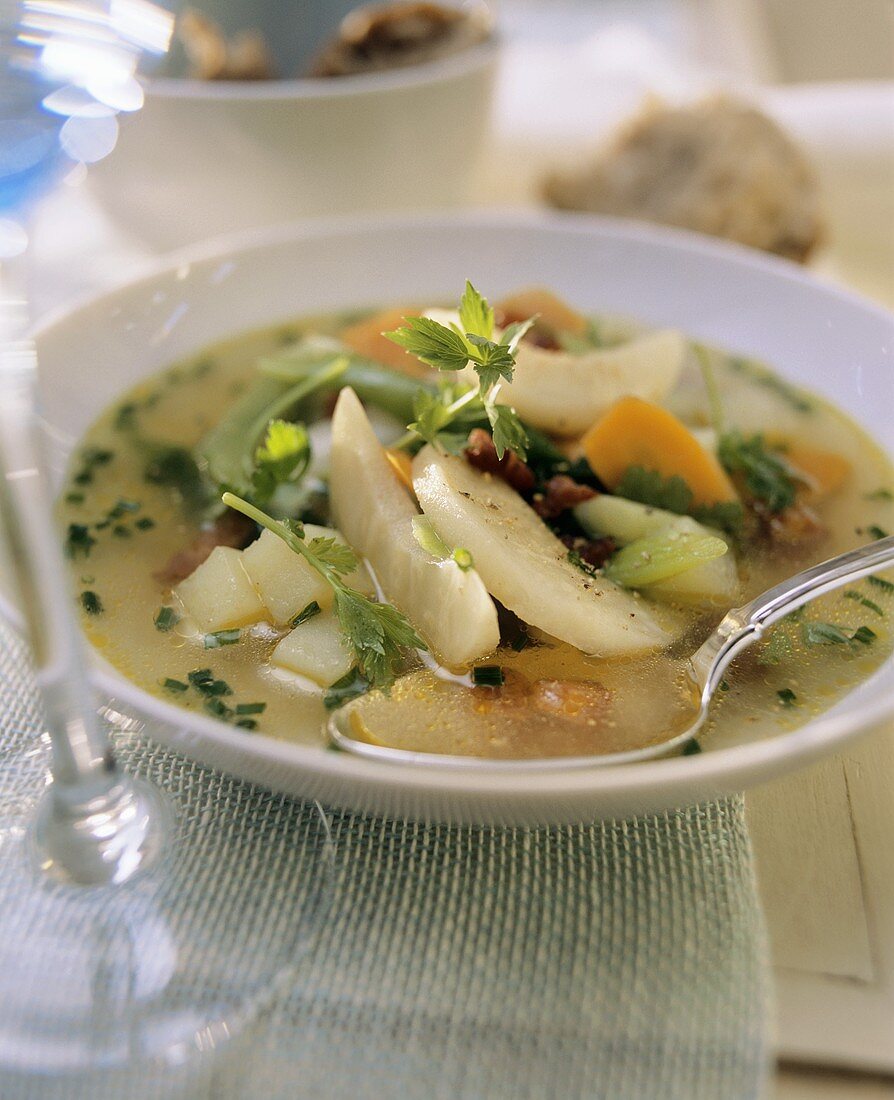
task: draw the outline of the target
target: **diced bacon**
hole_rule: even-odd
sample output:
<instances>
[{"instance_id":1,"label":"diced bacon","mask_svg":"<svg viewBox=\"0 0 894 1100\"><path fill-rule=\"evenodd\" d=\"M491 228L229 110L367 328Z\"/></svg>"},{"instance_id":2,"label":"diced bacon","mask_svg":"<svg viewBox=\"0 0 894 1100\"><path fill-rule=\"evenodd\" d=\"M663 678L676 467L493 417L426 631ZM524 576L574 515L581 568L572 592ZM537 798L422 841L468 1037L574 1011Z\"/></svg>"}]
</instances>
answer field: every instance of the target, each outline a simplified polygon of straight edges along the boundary
<instances>
[{"instance_id":1,"label":"diced bacon","mask_svg":"<svg viewBox=\"0 0 894 1100\"><path fill-rule=\"evenodd\" d=\"M209 556L216 547L223 546L241 549L253 541L257 530L255 524L241 513L228 509L209 526L202 528L190 544L175 553L161 569L153 574L156 579L168 585L175 585L192 574Z\"/></svg>"},{"instance_id":2,"label":"diced bacon","mask_svg":"<svg viewBox=\"0 0 894 1100\"><path fill-rule=\"evenodd\" d=\"M581 536L565 535L560 539L569 549L575 551L586 564L596 568L601 568L617 549L617 545L611 537L605 537L593 540Z\"/></svg>"},{"instance_id":3,"label":"diced bacon","mask_svg":"<svg viewBox=\"0 0 894 1100\"><path fill-rule=\"evenodd\" d=\"M498 458L492 438L484 429L476 428L470 434L465 453L466 458L470 465L477 469L500 477L519 493L524 494L533 490L536 480L533 471L511 451L506 451L502 459Z\"/></svg>"},{"instance_id":4,"label":"diced bacon","mask_svg":"<svg viewBox=\"0 0 894 1100\"><path fill-rule=\"evenodd\" d=\"M596 496L596 491L589 487L576 482L569 476L562 474L553 477L546 483L544 493L536 495L533 505L538 514L545 519L554 519L567 510Z\"/></svg>"}]
</instances>

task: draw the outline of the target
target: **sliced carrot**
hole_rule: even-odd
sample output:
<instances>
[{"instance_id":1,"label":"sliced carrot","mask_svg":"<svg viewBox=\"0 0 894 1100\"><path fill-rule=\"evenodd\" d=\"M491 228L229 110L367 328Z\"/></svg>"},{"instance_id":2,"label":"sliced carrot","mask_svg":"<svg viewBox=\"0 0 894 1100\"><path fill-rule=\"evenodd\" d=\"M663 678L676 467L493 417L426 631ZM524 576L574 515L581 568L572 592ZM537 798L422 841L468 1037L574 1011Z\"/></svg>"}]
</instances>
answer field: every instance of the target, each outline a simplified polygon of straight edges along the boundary
<instances>
[{"instance_id":1,"label":"sliced carrot","mask_svg":"<svg viewBox=\"0 0 894 1100\"><path fill-rule=\"evenodd\" d=\"M587 327L587 319L550 291L543 288L535 288L521 290L508 296L495 305L496 313L504 315L507 321L523 320L538 314L540 322L551 328L583 335Z\"/></svg>"},{"instance_id":2,"label":"sliced carrot","mask_svg":"<svg viewBox=\"0 0 894 1100\"><path fill-rule=\"evenodd\" d=\"M779 435L768 435L767 440L770 445L780 450L784 458L796 471L805 474L808 480L807 495L811 500L820 499L837 491L849 477L852 465L841 454L816 449L798 441L791 440Z\"/></svg>"},{"instance_id":3,"label":"sliced carrot","mask_svg":"<svg viewBox=\"0 0 894 1100\"><path fill-rule=\"evenodd\" d=\"M421 311L412 305L399 308L393 308L375 314L343 329L339 335L341 340L358 354L414 378L426 378L431 376L432 370L401 347L383 336L383 332L392 331L404 324L404 317L418 315Z\"/></svg>"},{"instance_id":4,"label":"sliced carrot","mask_svg":"<svg viewBox=\"0 0 894 1100\"><path fill-rule=\"evenodd\" d=\"M385 450L386 457L399 480L415 497L412 478L412 461L409 455L405 451L389 448Z\"/></svg>"},{"instance_id":5,"label":"sliced carrot","mask_svg":"<svg viewBox=\"0 0 894 1100\"><path fill-rule=\"evenodd\" d=\"M616 487L629 467L638 466L659 472L665 479L675 476L682 478L693 492L693 505L706 505L738 499L733 484L715 456L704 448L680 420L664 408L629 395L620 399L591 427L581 440L583 451L593 470L610 489Z\"/></svg>"}]
</instances>

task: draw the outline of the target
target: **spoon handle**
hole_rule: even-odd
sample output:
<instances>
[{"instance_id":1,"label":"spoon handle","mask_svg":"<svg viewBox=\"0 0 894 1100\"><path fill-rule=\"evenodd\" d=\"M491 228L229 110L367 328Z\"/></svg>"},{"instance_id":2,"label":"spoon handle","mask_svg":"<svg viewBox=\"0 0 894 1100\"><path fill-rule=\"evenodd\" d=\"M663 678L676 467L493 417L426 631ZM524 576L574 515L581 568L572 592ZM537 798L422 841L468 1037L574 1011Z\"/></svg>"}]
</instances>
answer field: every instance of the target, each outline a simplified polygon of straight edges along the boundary
<instances>
[{"instance_id":1,"label":"spoon handle","mask_svg":"<svg viewBox=\"0 0 894 1100\"><path fill-rule=\"evenodd\" d=\"M737 654L762 636L766 629L798 608L822 595L894 564L894 536L888 536L814 566L774 586L740 608L732 609L723 619L716 630L692 657L692 668L702 689L704 703L714 693L726 668Z\"/></svg>"}]
</instances>

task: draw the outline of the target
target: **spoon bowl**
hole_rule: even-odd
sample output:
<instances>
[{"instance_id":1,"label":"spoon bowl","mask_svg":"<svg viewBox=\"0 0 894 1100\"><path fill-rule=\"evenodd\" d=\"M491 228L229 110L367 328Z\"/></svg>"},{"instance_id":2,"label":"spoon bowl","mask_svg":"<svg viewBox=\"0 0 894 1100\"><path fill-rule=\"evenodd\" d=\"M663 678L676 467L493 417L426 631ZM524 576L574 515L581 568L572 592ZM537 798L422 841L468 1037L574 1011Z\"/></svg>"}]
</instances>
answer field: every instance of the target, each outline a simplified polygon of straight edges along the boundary
<instances>
[{"instance_id":1,"label":"spoon bowl","mask_svg":"<svg viewBox=\"0 0 894 1100\"><path fill-rule=\"evenodd\" d=\"M634 763L667 755L693 742L707 719L711 701L729 665L743 650L762 638L767 628L816 598L894 564L894 536L888 536L807 569L772 587L743 606L730 610L701 646L684 662L683 673L687 685L691 687L694 706L691 721L662 740L627 751L585 756L489 761L478 757L413 751L362 741L344 731L346 707L334 712L327 724L327 733L333 745L340 750L370 759L397 764L451 767L465 767L528 770L550 768L587 768Z\"/></svg>"}]
</instances>

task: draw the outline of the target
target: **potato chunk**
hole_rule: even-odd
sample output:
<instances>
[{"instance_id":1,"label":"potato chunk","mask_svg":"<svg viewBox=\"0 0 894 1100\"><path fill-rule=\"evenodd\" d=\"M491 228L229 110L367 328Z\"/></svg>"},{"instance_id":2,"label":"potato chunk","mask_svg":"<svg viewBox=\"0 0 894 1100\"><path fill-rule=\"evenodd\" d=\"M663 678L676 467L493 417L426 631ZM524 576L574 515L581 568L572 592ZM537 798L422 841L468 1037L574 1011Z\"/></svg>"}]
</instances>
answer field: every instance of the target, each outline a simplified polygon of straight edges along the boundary
<instances>
[{"instance_id":1,"label":"potato chunk","mask_svg":"<svg viewBox=\"0 0 894 1100\"><path fill-rule=\"evenodd\" d=\"M295 627L274 649L271 659L273 664L305 676L326 689L349 672L355 663L355 659L345 639L336 616L333 611L323 611Z\"/></svg>"},{"instance_id":2,"label":"potato chunk","mask_svg":"<svg viewBox=\"0 0 894 1100\"><path fill-rule=\"evenodd\" d=\"M323 608L329 608L333 601L333 592L330 586L311 565L271 531L265 530L258 539L243 552L243 565L274 622L279 625L287 623L314 600ZM374 595L374 587L366 566L361 563L354 572L345 578L346 583L366 595ZM305 525L306 540L318 537L331 537L342 543L346 542L337 530L313 525Z\"/></svg>"},{"instance_id":3,"label":"potato chunk","mask_svg":"<svg viewBox=\"0 0 894 1100\"><path fill-rule=\"evenodd\" d=\"M215 548L205 562L175 588L175 592L187 613L203 631L209 632L248 625L266 617L265 609L243 565L243 553L233 548L220 546Z\"/></svg>"}]
</instances>

